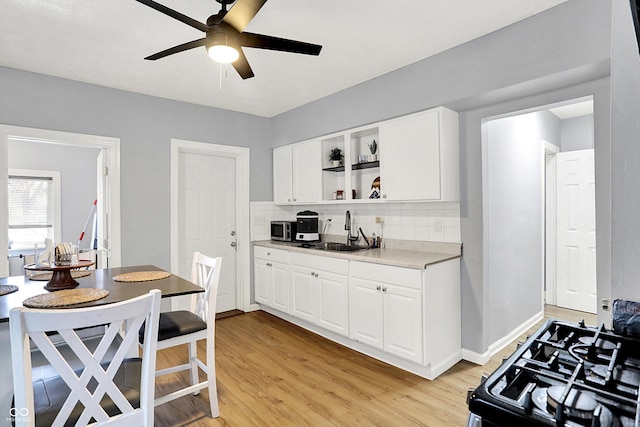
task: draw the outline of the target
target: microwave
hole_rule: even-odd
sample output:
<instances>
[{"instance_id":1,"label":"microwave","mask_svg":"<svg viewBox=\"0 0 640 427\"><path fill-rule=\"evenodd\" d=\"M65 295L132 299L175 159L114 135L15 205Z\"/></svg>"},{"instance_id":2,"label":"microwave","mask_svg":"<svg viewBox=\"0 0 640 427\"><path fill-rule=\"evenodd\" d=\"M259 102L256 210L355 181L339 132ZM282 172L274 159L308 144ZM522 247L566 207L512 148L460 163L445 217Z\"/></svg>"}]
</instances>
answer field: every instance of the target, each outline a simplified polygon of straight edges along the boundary
<instances>
[{"instance_id":1,"label":"microwave","mask_svg":"<svg viewBox=\"0 0 640 427\"><path fill-rule=\"evenodd\" d=\"M291 242L295 240L296 232L296 221L271 221L271 240Z\"/></svg>"}]
</instances>

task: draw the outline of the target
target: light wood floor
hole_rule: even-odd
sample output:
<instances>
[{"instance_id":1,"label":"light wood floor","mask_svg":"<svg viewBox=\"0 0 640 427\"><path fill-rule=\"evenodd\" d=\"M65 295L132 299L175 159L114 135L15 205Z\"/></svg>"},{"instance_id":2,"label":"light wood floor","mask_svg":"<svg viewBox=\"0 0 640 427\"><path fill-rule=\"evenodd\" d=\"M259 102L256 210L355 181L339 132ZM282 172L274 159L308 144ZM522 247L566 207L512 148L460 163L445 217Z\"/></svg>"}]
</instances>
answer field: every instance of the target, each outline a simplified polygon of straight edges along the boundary
<instances>
[{"instance_id":1,"label":"light wood floor","mask_svg":"<svg viewBox=\"0 0 640 427\"><path fill-rule=\"evenodd\" d=\"M187 396L156 407L155 426L435 426L465 426L467 416L466 395L468 389L477 386L482 373L495 370L503 358L515 351L515 342L493 357L487 365L479 366L463 361L432 382L358 353L261 311L221 319L216 322L216 360L220 411L221 417L211 420L206 390L198 396ZM547 306L544 318L557 318L575 321L583 320L592 325L597 321L594 315ZM162 368L171 360L182 363L186 360L186 347L164 350L158 354L158 367ZM188 379L185 373L158 378L157 392L164 393L177 385L187 384ZM537 325L521 337L520 342L535 330ZM200 351L204 353L204 342L200 341Z\"/></svg>"}]
</instances>

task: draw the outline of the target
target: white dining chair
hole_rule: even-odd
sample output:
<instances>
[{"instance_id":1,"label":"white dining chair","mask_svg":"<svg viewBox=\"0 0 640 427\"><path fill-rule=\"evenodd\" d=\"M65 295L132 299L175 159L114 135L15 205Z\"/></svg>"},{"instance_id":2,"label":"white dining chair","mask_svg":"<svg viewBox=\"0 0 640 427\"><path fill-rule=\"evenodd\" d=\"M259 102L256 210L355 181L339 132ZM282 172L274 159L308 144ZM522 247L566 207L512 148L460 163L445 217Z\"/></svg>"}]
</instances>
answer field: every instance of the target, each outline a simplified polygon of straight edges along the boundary
<instances>
[{"instance_id":1,"label":"white dining chair","mask_svg":"<svg viewBox=\"0 0 640 427\"><path fill-rule=\"evenodd\" d=\"M10 311L9 319L14 385L14 406L11 411L15 425L21 427L46 426L139 426L152 427L154 423L154 389L157 336L161 291L152 289L148 294L120 302L76 309L33 309L18 307ZM30 339L54 368L58 375L33 381L32 372ZM105 333L94 351L90 350L74 330L94 325L108 325ZM84 367L75 371L66 358L62 356L59 345L53 343L47 333L56 330ZM138 339L140 327L146 324L144 352L142 358L126 359L127 353ZM107 352L116 349L111 360L104 360Z\"/></svg>"},{"instance_id":2,"label":"white dining chair","mask_svg":"<svg viewBox=\"0 0 640 427\"><path fill-rule=\"evenodd\" d=\"M199 252L194 252L191 276L192 282L204 288L204 292L192 295L191 311L181 310L166 312L160 314L157 350L164 349L184 344L188 344L189 361L184 364L163 369L156 372L156 377L186 370L191 370L191 385L155 399L156 406L184 396L188 394L198 395L201 389L207 387L212 418L219 418L219 410L216 381L215 360L215 325L216 303L222 261L222 257L212 258L204 255ZM206 339L206 364L198 358L197 349L197 341ZM200 382L198 368L206 374L207 380Z\"/></svg>"}]
</instances>

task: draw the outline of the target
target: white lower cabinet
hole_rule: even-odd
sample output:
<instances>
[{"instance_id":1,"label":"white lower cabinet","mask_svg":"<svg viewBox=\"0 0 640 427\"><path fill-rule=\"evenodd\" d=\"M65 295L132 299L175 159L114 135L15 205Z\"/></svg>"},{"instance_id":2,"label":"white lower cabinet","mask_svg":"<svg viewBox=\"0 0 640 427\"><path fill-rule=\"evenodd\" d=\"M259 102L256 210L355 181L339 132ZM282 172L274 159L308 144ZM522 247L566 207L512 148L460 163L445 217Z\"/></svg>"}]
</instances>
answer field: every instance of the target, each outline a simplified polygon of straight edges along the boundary
<instances>
[{"instance_id":1,"label":"white lower cabinet","mask_svg":"<svg viewBox=\"0 0 640 427\"><path fill-rule=\"evenodd\" d=\"M289 262L289 252L285 251L260 247L254 247L254 270L255 298L256 302L260 303L284 312L289 314L289 279L290 275Z\"/></svg>"},{"instance_id":2,"label":"white lower cabinet","mask_svg":"<svg viewBox=\"0 0 640 427\"><path fill-rule=\"evenodd\" d=\"M350 338L383 350L388 353L419 363L423 363L423 291L420 271L395 267L356 262L352 262L349 286L349 306ZM398 281L404 285L397 285Z\"/></svg>"},{"instance_id":3,"label":"white lower cabinet","mask_svg":"<svg viewBox=\"0 0 640 427\"><path fill-rule=\"evenodd\" d=\"M460 259L455 259L430 265L425 268L408 268L284 250L254 246L254 258L255 300L269 312L356 350L429 379L433 379L448 369L461 359L460 281Z\"/></svg>"},{"instance_id":4,"label":"white lower cabinet","mask_svg":"<svg viewBox=\"0 0 640 427\"><path fill-rule=\"evenodd\" d=\"M348 277L348 261L343 260L297 253L291 253L291 315L307 321L344 336L348 336L349 332Z\"/></svg>"}]
</instances>

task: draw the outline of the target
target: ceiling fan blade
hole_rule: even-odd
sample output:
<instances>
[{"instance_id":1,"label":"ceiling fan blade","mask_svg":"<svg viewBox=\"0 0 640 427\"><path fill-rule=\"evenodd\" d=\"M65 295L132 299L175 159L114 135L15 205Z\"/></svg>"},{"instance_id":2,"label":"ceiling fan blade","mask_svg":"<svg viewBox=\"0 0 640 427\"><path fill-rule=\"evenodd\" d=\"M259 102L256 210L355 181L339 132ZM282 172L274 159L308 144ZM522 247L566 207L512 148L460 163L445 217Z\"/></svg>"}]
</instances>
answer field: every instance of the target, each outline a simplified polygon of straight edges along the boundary
<instances>
[{"instance_id":1,"label":"ceiling fan blade","mask_svg":"<svg viewBox=\"0 0 640 427\"><path fill-rule=\"evenodd\" d=\"M223 19L223 21L229 24L239 32L242 32L248 24L266 2L268 0L237 0L236 2L226 14Z\"/></svg>"},{"instance_id":2,"label":"ceiling fan blade","mask_svg":"<svg viewBox=\"0 0 640 427\"><path fill-rule=\"evenodd\" d=\"M264 35L245 32L241 34L241 46L265 49L283 51L302 54L315 55L319 55L319 54L323 46L314 44Z\"/></svg>"},{"instance_id":3,"label":"ceiling fan blade","mask_svg":"<svg viewBox=\"0 0 640 427\"><path fill-rule=\"evenodd\" d=\"M246 79L254 77L254 74L250 66L246 57L242 51L242 49L239 49L239 57L236 61L232 63L233 66L242 78L242 79Z\"/></svg>"},{"instance_id":4,"label":"ceiling fan blade","mask_svg":"<svg viewBox=\"0 0 640 427\"><path fill-rule=\"evenodd\" d=\"M165 6L152 0L135 0L154 9L160 12L184 23L197 29L204 32L208 31L208 26L202 23L187 16Z\"/></svg>"},{"instance_id":5,"label":"ceiling fan blade","mask_svg":"<svg viewBox=\"0 0 640 427\"><path fill-rule=\"evenodd\" d=\"M149 56L143 59L150 60L155 60L177 53L205 45L205 38L192 41L175 46L157 53Z\"/></svg>"}]
</instances>

